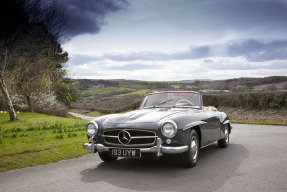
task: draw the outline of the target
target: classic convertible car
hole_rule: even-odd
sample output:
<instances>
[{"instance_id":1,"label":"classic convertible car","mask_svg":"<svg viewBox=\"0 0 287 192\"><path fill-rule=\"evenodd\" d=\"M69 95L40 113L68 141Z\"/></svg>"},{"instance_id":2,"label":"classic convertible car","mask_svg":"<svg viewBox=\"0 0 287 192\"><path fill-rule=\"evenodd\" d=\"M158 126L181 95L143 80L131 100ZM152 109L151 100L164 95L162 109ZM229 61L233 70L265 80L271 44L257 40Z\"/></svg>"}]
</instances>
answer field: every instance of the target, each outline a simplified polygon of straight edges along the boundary
<instances>
[{"instance_id":1,"label":"classic convertible car","mask_svg":"<svg viewBox=\"0 0 287 192\"><path fill-rule=\"evenodd\" d=\"M180 156L182 164L187 167L192 167L196 165L199 153L199 149L207 146L217 141L219 147L226 148L229 143L229 135L231 132L231 127L229 117L223 112L219 112L215 107L204 107L202 103L202 97L200 93L191 91L183 92L170 91L168 92L161 92L148 94L144 99L139 109L134 111L129 112L122 114L117 114L107 115L96 118L88 123L86 127L86 131L89 142L83 145L84 149L90 150L94 153L98 152L101 159L106 162L114 161L119 157L139 158L146 154L151 154L158 157L163 155L174 154Z\"/></svg>"}]
</instances>

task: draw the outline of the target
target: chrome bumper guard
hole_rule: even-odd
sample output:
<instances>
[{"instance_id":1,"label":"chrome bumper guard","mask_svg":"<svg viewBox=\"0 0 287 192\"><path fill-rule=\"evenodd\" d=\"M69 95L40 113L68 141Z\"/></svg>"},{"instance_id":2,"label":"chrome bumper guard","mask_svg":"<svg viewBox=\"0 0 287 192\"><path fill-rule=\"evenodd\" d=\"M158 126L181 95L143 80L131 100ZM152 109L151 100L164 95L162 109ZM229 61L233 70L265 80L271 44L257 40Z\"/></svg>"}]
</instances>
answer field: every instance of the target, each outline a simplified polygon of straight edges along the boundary
<instances>
[{"instance_id":1,"label":"chrome bumper guard","mask_svg":"<svg viewBox=\"0 0 287 192\"><path fill-rule=\"evenodd\" d=\"M188 150L188 146L180 146L176 147L168 146L162 146L162 140L159 138L157 138L157 145L149 148L139 148L142 154L143 153L156 153L156 156L162 156L162 154L176 154L185 152ZM107 147L101 144L94 144L93 142L91 143L85 143L83 144L83 148L87 150L91 150L92 153L101 152L108 152L110 147Z\"/></svg>"}]
</instances>

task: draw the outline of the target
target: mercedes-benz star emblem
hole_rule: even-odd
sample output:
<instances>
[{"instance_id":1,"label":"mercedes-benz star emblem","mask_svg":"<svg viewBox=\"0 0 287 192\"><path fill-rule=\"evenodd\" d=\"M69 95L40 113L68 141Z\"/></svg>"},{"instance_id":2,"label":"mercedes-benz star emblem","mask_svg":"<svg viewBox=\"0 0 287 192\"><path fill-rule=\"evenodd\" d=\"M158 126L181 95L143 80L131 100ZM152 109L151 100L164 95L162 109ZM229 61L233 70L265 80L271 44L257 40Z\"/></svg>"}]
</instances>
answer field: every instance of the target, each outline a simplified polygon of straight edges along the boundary
<instances>
[{"instance_id":1,"label":"mercedes-benz star emblem","mask_svg":"<svg viewBox=\"0 0 287 192\"><path fill-rule=\"evenodd\" d=\"M120 131L118 135L118 139L121 144L129 144L131 140L131 136L129 132L124 130L122 131Z\"/></svg>"}]
</instances>

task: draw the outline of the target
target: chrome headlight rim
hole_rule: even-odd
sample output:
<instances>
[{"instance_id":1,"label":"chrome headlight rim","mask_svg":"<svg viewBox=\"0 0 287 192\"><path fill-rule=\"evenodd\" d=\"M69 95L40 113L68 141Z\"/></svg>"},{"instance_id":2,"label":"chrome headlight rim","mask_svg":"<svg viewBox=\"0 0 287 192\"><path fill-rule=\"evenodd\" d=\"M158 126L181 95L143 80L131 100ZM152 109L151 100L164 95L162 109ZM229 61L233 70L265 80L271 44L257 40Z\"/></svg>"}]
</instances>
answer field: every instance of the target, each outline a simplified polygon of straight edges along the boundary
<instances>
[{"instance_id":1,"label":"chrome headlight rim","mask_svg":"<svg viewBox=\"0 0 287 192\"><path fill-rule=\"evenodd\" d=\"M98 130L98 124L94 121L90 121L86 126L86 134L91 137L93 137L97 134ZM94 132L90 132L89 130L91 130L94 129ZM93 127L88 127L90 126L95 126Z\"/></svg>"},{"instance_id":2,"label":"chrome headlight rim","mask_svg":"<svg viewBox=\"0 0 287 192\"><path fill-rule=\"evenodd\" d=\"M176 123L172 120L166 120L168 121L164 121L161 126L161 131L164 136L168 138L172 138L176 135L177 131L178 128ZM166 125L169 124L173 126L173 133L169 135L164 132L164 126Z\"/></svg>"}]
</instances>

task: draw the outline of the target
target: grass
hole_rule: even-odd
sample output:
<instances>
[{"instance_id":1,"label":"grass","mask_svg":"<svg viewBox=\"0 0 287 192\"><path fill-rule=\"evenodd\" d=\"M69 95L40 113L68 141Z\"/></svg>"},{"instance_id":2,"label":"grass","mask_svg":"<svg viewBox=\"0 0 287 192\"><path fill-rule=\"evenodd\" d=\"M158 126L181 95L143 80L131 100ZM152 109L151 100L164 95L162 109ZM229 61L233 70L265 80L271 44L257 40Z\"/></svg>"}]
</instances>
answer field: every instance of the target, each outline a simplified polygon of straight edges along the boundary
<instances>
[{"instance_id":1,"label":"grass","mask_svg":"<svg viewBox=\"0 0 287 192\"><path fill-rule=\"evenodd\" d=\"M122 91L127 89L128 90L133 90L133 89L122 87L107 87L103 88L90 88L86 90L84 90L83 89L82 94L93 94L98 93L103 94L112 92L116 91L117 92Z\"/></svg>"},{"instance_id":2,"label":"grass","mask_svg":"<svg viewBox=\"0 0 287 192\"><path fill-rule=\"evenodd\" d=\"M85 124L89 121L85 120L81 120L73 118L64 118L34 113L20 113L19 120L11 122L7 119L9 118L8 114L0 114L0 172L21 168L54 162L64 159L72 158L80 156L89 152L82 148L82 144L87 141L85 130Z\"/></svg>"},{"instance_id":3,"label":"grass","mask_svg":"<svg viewBox=\"0 0 287 192\"><path fill-rule=\"evenodd\" d=\"M145 82L141 82L127 81L119 81L118 84L119 82L119 87L131 88L136 89L143 89L147 88L147 84L149 84Z\"/></svg>"},{"instance_id":4,"label":"grass","mask_svg":"<svg viewBox=\"0 0 287 192\"><path fill-rule=\"evenodd\" d=\"M1 127L6 129L16 127L22 128L27 127L30 125L38 125L45 122L50 124L54 124L57 122L61 122L61 124L64 124L68 126L73 125L77 122L83 123L86 121L81 119L80 119L72 117L73 118L65 118L47 115L43 114L39 114L35 113L25 112L26 113L21 113L17 115L18 120L14 121L10 121L9 119L9 115L7 114L0 114L0 125Z\"/></svg>"}]
</instances>

